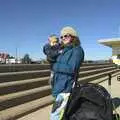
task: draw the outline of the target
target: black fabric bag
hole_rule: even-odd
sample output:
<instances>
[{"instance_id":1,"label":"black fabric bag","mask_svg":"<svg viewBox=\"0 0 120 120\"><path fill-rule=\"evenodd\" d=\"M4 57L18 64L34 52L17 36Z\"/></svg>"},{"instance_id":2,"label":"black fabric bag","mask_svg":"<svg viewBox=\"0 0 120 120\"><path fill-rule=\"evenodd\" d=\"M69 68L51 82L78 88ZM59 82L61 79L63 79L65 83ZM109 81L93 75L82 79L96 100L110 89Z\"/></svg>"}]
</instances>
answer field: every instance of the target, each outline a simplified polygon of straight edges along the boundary
<instances>
[{"instance_id":1,"label":"black fabric bag","mask_svg":"<svg viewBox=\"0 0 120 120\"><path fill-rule=\"evenodd\" d=\"M112 107L112 102L110 94L109 94L105 88L99 85L90 83L85 84L81 85L82 84L77 83L73 89L70 96L67 104L66 109L64 113L63 120L112 120L112 116L113 112Z\"/></svg>"}]
</instances>

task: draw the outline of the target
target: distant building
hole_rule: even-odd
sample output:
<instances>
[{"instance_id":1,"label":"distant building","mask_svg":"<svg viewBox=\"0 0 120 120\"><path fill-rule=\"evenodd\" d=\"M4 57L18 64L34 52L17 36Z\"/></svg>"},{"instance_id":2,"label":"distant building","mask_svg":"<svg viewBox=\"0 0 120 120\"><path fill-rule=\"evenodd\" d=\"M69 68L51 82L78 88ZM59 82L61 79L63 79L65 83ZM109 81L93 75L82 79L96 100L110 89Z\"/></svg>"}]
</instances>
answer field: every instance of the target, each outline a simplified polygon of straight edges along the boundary
<instances>
[{"instance_id":1,"label":"distant building","mask_svg":"<svg viewBox=\"0 0 120 120\"><path fill-rule=\"evenodd\" d=\"M9 57L9 54L7 53L0 53L0 63L3 63L1 64L6 63L6 59L10 58Z\"/></svg>"},{"instance_id":2,"label":"distant building","mask_svg":"<svg viewBox=\"0 0 120 120\"><path fill-rule=\"evenodd\" d=\"M7 53L0 53L0 63L3 64L12 64L21 63L21 60L19 59L16 60L15 57L11 56Z\"/></svg>"},{"instance_id":3,"label":"distant building","mask_svg":"<svg viewBox=\"0 0 120 120\"><path fill-rule=\"evenodd\" d=\"M114 63L120 66L120 38L114 38L110 39L104 39L98 40L99 43L109 47L112 48L112 57L111 58L113 62Z\"/></svg>"}]
</instances>

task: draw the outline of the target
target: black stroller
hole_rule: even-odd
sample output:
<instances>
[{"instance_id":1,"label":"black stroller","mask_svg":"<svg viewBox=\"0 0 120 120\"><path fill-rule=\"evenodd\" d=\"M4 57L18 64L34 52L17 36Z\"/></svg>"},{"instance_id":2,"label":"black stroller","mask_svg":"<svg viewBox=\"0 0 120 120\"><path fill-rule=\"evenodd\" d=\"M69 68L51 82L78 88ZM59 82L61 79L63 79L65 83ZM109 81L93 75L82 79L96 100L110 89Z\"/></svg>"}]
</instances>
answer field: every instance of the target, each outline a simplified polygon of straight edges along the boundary
<instances>
[{"instance_id":1,"label":"black stroller","mask_svg":"<svg viewBox=\"0 0 120 120\"><path fill-rule=\"evenodd\" d=\"M86 84L79 84L77 81L72 91L70 96L64 113L63 120L120 120L119 114L115 111L114 103L113 102L111 98L111 94L103 87L97 84L88 83ZM109 76L108 85L110 89L111 86L111 74L108 74ZM113 115L113 108L115 112Z\"/></svg>"}]
</instances>

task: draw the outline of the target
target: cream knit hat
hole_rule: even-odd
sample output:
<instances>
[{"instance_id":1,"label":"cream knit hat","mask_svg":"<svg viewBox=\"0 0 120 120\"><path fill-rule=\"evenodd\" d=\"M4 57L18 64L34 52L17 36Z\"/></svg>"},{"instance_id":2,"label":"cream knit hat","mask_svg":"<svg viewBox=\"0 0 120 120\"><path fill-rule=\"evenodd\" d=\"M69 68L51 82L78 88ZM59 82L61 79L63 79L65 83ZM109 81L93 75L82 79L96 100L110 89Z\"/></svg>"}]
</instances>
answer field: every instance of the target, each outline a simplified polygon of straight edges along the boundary
<instances>
[{"instance_id":1,"label":"cream knit hat","mask_svg":"<svg viewBox=\"0 0 120 120\"><path fill-rule=\"evenodd\" d=\"M60 36L63 36L67 34L69 34L73 36L77 37L77 33L72 27L66 26L68 27L65 27L62 29L60 34L62 35Z\"/></svg>"}]
</instances>

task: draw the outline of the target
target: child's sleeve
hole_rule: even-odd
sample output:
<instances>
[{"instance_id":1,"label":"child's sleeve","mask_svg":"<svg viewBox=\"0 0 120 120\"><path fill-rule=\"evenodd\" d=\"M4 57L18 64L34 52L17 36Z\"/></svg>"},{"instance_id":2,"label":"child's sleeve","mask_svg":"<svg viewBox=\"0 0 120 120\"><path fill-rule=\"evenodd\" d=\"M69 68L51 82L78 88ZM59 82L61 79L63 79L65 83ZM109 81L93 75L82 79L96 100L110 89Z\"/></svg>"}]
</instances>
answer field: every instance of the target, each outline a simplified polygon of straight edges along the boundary
<instances>
[{"instance_id":1,"label":"child's sleeve","mask_svg":"<svg viewBox=\"0 0 120 120\"><path fill-rule=\"evenodd\" d=\"M58 55L60 54L58 49L55 50L54 48L49 45L51 44L47 44L43 47L43 51L45 55L46 55L49 62L55 62Z\"/></svg>"}]
</instances>

